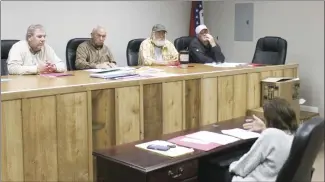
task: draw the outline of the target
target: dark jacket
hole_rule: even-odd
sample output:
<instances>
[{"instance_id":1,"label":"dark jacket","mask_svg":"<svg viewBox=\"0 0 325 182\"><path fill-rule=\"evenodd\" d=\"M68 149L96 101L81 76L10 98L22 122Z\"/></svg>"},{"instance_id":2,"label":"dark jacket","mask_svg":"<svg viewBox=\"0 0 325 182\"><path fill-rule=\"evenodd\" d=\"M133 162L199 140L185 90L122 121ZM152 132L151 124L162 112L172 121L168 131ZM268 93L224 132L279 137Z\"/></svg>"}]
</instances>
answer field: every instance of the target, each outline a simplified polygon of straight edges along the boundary
<instances>
[{"instance_id":1,"label":"dark jacket","mask_svg":"<svg viewBox=\"0 0 325 182\"><path fill-rule=\"evenodd\" d=\"M223 63L225 59L225 57L221 51L221 49L217 43L215 47L211 47L210 43L208 46L204 46L196 36L191 42L189 46L189 62L192 63L206 63L219 62Z\"/></svg>"}]
</instances>

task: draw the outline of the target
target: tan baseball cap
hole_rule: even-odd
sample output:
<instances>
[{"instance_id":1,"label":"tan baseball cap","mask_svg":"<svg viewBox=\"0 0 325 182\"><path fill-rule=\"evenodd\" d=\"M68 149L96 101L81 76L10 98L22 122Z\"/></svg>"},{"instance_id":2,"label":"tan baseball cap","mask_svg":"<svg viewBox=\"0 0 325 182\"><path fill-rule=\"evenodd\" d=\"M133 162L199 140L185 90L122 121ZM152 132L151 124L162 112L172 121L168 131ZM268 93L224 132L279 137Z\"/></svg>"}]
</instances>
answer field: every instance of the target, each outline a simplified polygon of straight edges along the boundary
<instances>
[{"instance_id":1,"label":"tan baseball cap","mask_svg":"<svg viewBox=\"0 0 325 182\"><path fill-rule=\"evenodd\" d=\"M160 24L157 24L152 27L152 31L156 31L155 32L159 31L163 31L167 32L167 31L164 25Z\"/></svg>"}]
</instances>

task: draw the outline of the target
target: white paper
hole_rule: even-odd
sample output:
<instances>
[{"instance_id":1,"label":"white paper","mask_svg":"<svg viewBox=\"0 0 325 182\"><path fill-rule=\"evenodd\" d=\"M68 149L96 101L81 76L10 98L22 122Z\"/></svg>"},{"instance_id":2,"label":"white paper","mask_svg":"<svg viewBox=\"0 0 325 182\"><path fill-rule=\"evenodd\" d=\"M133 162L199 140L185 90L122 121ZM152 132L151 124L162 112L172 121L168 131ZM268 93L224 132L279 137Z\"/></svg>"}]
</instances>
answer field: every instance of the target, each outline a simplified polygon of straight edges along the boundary
<instances>
[{"instance_id":1,"label":"white paper","mask_svg":"<svg viewBox=\"0 0 325 182\"><path fill-rule=\"evenodd\" d=\"M235 129L223 130L221 131L222 133L236 137L242 139L246 139L257 138L261 135L259 133L253 132L246 130L238 128L233 128Z\"/></svg>"},{"instance_id":2,"label":"white paper","mask_svg":"<svg viewBox=\"0 0 325 182\"><path fill-rule=\"evenodd\" d=\"M305 99L301 98L299 100L299 104L301 105L305 103L307 101Z\"/></svg>"},{"instance_id":3,"label":"white paper","mask_svg":"<svg viewBox=\"0 0 325 182\"><path fill-rule=\"evenodd\" d=\"M181 141L190 142L190 143L203 144L209 144L210 142L199 140L198 139L183 137L185 138L181 139Z\"/></svg>"},{"instance_id":4,"label":"white paper","mask_svg":"<svg viewBox=\"0 0 325 182\"><path fill-rule=\"evenodd\" d=\"M87 69L83 71L86 71L94 73L98 73L106 71L125 70L125 71L130 70L135 70L135 68L129 67L116 67L112 68L100 69Z\"/></svg>"},{"instance_id":5,"label":"white paper","mask_svg":"<svg viewBox=\"0 0 325 182\"><path fill-rule=\"evenodd\" d=\"M192 138L200 140L207 142L210 142L219 144L224 145L238 141L239 139L234 137L225 135L212 132L206 131L202 131L198 132L187 135L185 136Z\"/></svg>"},{"instance_id":6,"label":"white paper","mask_svg":"<svg viewBox=\"0 0 325 182\"><path fill-rule=\"evenodd\" d=\"M157 153L167 156L171 157L175 157L190 153L194 152L194 149L184 147L176 145L172 143L165 141L159 140L156 140L152 141L136 145L135 146L139 148L140 148ZM170 145L174 145L177 147L173 148L168 149L170 150L165 151L161 151L157 150L147 149L147 146L152 144L157 145L165 145L165 146Z\"/></svg>"},{"instance_id":7,"label":"white paper","mask_svg":"<svg viewBox=\"0 0 325 182\"><path fill-rule=\"evenodd\" d=\"M244 65L249 65L246 63L235 63L225 62L223 63L206 63L205 65L216 67L236 67Z\"/></svg>"}]
</instances>

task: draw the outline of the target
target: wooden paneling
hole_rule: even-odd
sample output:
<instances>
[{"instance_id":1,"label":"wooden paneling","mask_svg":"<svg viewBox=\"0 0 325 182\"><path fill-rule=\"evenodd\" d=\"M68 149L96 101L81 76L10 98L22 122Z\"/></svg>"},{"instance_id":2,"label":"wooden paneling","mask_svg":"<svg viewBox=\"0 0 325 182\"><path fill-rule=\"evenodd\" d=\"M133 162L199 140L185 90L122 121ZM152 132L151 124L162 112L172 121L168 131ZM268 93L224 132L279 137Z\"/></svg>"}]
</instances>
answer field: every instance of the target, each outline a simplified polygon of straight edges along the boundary
<instances>
[{"instance_id":1,"label":"wooden paneling","mask_svg":"<svg viewBox=\"0 0 325 182\"><path fill-rule=\"evenodd\" d=\"M185 83L185 125L186 129L190 129L198 127L200 122L200 104L201 100L200 85L201 81L200 79L196 79L194 80L186 80Z\"/></svg>"},{"instance_id":2,"label":"wooden paneling","mask_svg":"<svg viewBox=\"0 0 325 182\"><path fill-rule=\"evenodd\" d=\"M149 84L143 86L143 97L144 119L144 138L153 138L161 136L163 132L163 125L162 120L163 122L162 105L162 84Z\"/></svg>"},{"instance_id":3,"label":"wooden paneling","mask_svg":"<svg viewBox=\"0 0 325 182\"><path fill-rule=\"evenodd\" d=\"M247 104L247 74L243 74L239 75L234 75L234 89L233 87L234 93L234 101L232 118L240 117L242 116L246 116L247 107L246 102Z\"/></svg>"},{"instance_id":4,"label":"wooden paneling","mask_svg":"<svg viewBox=\"0 0 325 182\"><path fill-rule=\"evenodd\" d=\"M23 143L24 169L24 181L58 181L58 153L57 138L57 134L56 113L57 115L56 106L56 101L55 96L50 96L46 97L43 97L27 99L22 100L23 131L23 137L24 145Z\"/></svg>"},{"instance_id":5,"label":"wooden paneling","mask_svg":"<svg viewBox=\"0 0 325 182\"><path fill-rule=\"evenodd\" d=\"M214 78L206 78L202 79L201 84L201 125L205 125L214 123L218 121L218 78L216 77Z\"/></svg>"},{"instance_id":6,"label":"wooden paneling","mask_svg":"<svg viewBox=\"0 0 325 182\"><path fill-rule=\"evenodd\" d=\"M91 151L88 150L88 130L87 101L87 92L81 92L83 93L66 94L57 96L57 122L58 154L58 171L59 181L77 181L75 182L84 181L89 181L88 162L88 155L91 155Z\"/></svg>"},{"instance_id":7,"label":"wooden paneling","mask_svg":"<svg viewBox=\"0 0 325 182\"><path fill-rule=\"evenodd\" d=\"M273 70L272 72L272 76L275 77L283 77L283 70L281 69L279 70Z\"/></svg>"},{"instance_id":8,"label":"wooden paneling","mask_svg":"<svg viewBox=\"0 0 325 182\"><path fill-rule=\"evenodd\" d=\"M289 69L284 69L283 72L284 77L295 77L294 70L295 69L291 68Z\"/></svg>"},{"instance_id":9,"label":"wooden paneling","mask_svg":"<svg viewBox=\"0 0 325 182\"><path fill-rule=\"evenodd\" d=\"M218 77L218 121L222 121L224 120L231 119L233 114L232 110L234 106L234 76L221 76L223 77Z\"/></svg>"},{"instance_id":10,"label":"wooden paneling","mask_svg":"<svg viewBox=\"0 0 325 182\"><path fill-rule=\"evenodd\" d=\"M128 87L118 88L115 90L116 122L116 145L136 141L140 139L140 112L139 114L140 108L140 89L138 85L134 87Z\"/></svg>"},{"instance_id":11,"label":"wooden paneling","mask_svg":"<svg viewBox=\"0 0 325 182\"><path fill-rule=\"evenodd\" d=\"M261 103L260 99L261 95L260 80L261 80L260 75L260 73L250 73L248 74L247 75L247 109L252 109L260 107L260 103Z\"/></svg>"},{"instance_id":12,"label":"wooden paneling","mask_svg":"<svg viewBox=\"0 0 325 182\"><path fill-rule=\"evenodd\" d=\"M93 134L93 146L94 150L99 149L106 148L115 145L115 139L116 141L115 132L115 90L113 89L107 89L103 90L100 90L92 91L92 119L93 125L103 129L94 129Z\"/></svg>"},{"instance_id":13,"label":"wooden paneling","mask_svg":"<svg viewBox=\"0 0 325 182\"><path fill-rule=\"evenodd\" d=\"M260 72L260 78L261 80L265 79L269 77L272 77L272 71L263 71L265 72Z\"/></svg>"},{"instance_id":14,"label":"wooden paneling","mask_svg":"<svg viewBox=\"0 0 325 182\"><path fill-rule=\"evenodd\" d=\"M1 181L11 182L22 181L24 180L23 161L23 146L22 125L21 102L21 100L13 100L11 101L6 101L1 103L1 151Z\"/></svg>"},{"instance_id":15,"label":"wooden paneling","mask_svg":"<svg viewBox=\"0 0 325 182\"><path fill-rule=\"evenodd\" d=\"M172 132L181 131L183 128L183 85L182 81L176 81L178 82L173 82L163 83L163 102L163 134L171 133Z\"/></svg>"}]
</instances>

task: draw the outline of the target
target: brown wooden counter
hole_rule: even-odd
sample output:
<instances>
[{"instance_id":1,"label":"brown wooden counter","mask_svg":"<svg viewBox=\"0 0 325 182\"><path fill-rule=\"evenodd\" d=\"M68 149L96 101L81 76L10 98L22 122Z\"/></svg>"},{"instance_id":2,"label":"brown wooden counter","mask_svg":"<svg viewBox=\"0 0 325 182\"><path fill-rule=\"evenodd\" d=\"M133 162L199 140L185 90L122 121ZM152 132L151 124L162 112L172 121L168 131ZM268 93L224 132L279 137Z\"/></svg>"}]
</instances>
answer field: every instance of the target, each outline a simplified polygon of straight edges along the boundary
<instances>
[{"instance_id":1,"label":"brown wooden counter","mask_svg":"<svg viewBox=\"0 0 325 182\"><path fill-rule=\"evenodd\" d=\"M93 162L92 153L93 149L105 148L114 145L121 144L195 127L247 115L245 110L260 107L260 80L269 76L297 76L297 64L273 66L233 68L217 68L197 64L187 69L163 67L167 72L180 74L176 76L125 81L114 81L95 78L90 78L88 72L82 71L72 72L74 76L54 78L49 78L38 76L6 76L1 78L10 78L10 81L1 83L2 116L1 125L1 137L2 181L89 181L93 179Z\"/></svg>"}]
</instances>

